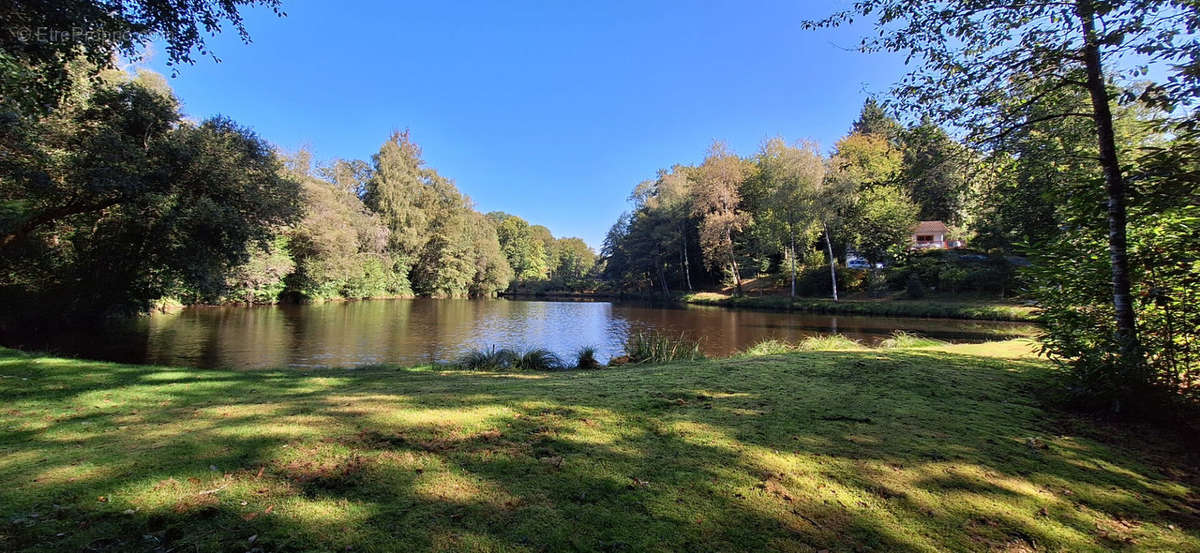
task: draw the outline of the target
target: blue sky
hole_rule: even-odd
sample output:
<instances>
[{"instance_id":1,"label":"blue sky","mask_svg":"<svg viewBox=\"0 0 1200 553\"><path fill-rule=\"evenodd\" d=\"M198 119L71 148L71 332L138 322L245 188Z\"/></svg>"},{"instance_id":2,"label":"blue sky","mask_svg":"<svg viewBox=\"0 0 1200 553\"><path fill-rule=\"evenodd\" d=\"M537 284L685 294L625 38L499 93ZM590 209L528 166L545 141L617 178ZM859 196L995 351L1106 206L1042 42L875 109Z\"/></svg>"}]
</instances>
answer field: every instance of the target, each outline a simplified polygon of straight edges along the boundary
<instances>
[{"instance_id":1,"label":"blue sky","mask_svg":"<svg viewBox=\"0 0 1200 553\"><path fill-rule=\"evenodd\" d=\"M752 153L767 136L815 140L827 149L847 131L868 93L883 92L904 71L900 57L850 51L867 26L807 33L799 22L838 9L839 2L469 2L439 3L285 1L285 19L260 9L245 13L253 43L245 46L230 32L209 40L221 64L204 58L169 81L192 118L227 115L283 149L311 148L319 160L336 157L368 159L393 130L410 128L428 164L454 180L480 211L504 210L548 227L557 236L579 236L598 249L606 231L624 209L632 186L674 163L696 163L714 138L724 140L742 155ZM152 55L147 66L168 75L163 59Z\"/></svg>"}]
</instances>

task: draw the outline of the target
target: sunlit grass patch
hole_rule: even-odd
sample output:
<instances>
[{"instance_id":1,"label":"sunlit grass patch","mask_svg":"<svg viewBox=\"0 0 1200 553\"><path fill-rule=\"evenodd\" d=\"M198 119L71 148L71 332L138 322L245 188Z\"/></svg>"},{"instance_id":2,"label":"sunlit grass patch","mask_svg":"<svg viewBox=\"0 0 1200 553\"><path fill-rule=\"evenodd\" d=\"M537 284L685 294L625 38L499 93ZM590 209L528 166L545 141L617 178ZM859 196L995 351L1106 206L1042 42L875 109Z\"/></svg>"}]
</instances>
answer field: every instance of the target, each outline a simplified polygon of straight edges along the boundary
<instances>
[{"instance_id":1,"label":"sunlit grass patch","mask_svg":"<svg viewBox=\"0 0 1200 553\"><path fill-rule=\"evenodd\" d=\"M880 348L914 348L944 346L948 344L945 341L929 338L900 330L896 330L889 338L883 340L880 344Z\"/></svg>"},{"instance_id":2,"label":"sunlit grass patch","mask_svg":"<svg viewBox=\"0 0 1200 553\"><path fill-rule=\"evenodd\" d=\"M0 522L0 551L347 551L806 551L1200 551L1200 508L1192 463L1162 438L1130 432L1110 440L1111 429L1044 409L1033 394L1053 368L1032 356L1029 341L887 349L829 340L800 347L786 345L761 356L530 375L484 371L371 369L363 370L247 373L166 369L171 378L154 378L159 369L79 361L27 362L30 357L0 349L1 373L28 375L25 386L0 386Z\"/></svg>"}]
</instances>

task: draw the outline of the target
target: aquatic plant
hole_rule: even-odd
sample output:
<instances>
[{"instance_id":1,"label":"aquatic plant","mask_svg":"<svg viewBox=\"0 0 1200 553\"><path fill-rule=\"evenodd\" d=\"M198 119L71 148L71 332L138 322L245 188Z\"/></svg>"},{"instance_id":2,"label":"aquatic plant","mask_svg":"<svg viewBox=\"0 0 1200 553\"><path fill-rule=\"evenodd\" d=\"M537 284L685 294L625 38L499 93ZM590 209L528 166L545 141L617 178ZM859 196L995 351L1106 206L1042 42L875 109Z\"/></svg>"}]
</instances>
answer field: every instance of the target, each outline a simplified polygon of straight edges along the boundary
<instances>
[{"instance_id":1,"label":"aquatic plant","mask_svg":"<svg viewBox=\"0 0 1200 553\"><path fill-rule=\"evenodd\" d=\"M512 349L504 348L497 349L494 345L488 350L473 349L461 356L455 364L460 368L472 370L505 370L516 368L523 357Z\"/></svg>"},{"instance_id":2,"label":"aquatic plant","mask_svg":"<svg viewBox=\"0 0 1200 553\"><path fill-rule=\"evenodd\" d=\"M594 346L585 346L576 351L576 361L575 368L580 369L593 369L600 368L601 365L596 358L597 348Z\"/></svg>"},{"instance_id":3,"label":"aquatic plant","mask_svg":"<svg viewBox=\"0 0 1200 553\"><path fill-rule=\"evenodd\" d=\"M544 348L534 348L524 352L519 358L516 363L516 368L523 370L544 371L561 369L564 365L562 361L556 354L549 350Z\"/></svg>"},{"instance_id":4,"label":"aquatic plant","mask_svg":"<svg viewBox=\"0 0 1200 553\"><path fill-rule=\"evenodd\" d=\"M947 342L918 335L900 330L896 330L891 336L880 343L879 347L887 349L892 348L904 348L925 347L947 345Z\"/></svg>"},{"instance_id":5,"label":"aquatic plant","mask_svg":"<svg viewBox=\"0 0 1200 553\"><path fill-rule=\"evenodd\" d=\"M657 332L637 332L629 336L625 343L625 350L630 363L664 363L677 360L694 360L705 359L701 347L701 341L687 337L685 333L681 333L678 337Z\"/></svg>"}]
</instances>

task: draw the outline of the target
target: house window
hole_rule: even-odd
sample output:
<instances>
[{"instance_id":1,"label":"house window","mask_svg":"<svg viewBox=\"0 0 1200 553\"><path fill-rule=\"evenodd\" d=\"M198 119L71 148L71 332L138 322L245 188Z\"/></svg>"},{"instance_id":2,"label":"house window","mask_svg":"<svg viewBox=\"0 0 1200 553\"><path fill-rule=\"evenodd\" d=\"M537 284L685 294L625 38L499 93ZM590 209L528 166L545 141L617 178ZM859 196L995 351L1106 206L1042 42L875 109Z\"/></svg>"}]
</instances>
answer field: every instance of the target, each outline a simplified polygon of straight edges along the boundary
<instances>
[{"instance_id":1,"label":"house window","mask_svg":"<svg viewBox=\"0 0 1200 553\"><path fill-rule=\"evenodd\" d=\"M928 242L933 241L933 239L932 235L917 235L917 238L916 236L918 242Z\"/></svg>"}]
</instances>

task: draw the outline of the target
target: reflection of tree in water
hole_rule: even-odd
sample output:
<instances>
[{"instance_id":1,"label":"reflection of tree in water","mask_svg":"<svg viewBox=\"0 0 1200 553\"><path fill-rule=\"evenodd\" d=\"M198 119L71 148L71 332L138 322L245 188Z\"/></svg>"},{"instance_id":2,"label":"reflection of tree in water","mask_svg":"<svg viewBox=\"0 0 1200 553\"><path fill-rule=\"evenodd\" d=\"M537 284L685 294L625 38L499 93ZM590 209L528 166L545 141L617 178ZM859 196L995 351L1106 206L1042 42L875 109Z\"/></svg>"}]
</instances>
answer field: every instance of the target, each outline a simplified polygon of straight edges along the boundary
<instances>
[{"instance_id":1,"label":"reflection of tree in water","mask_svg":"<svg viewBox=\"0 0 1200 553\"><path fill-rule=\"evenodd\" d=\"M304 305L193 308L82 334L41 333L24 342L8 336L4 339L34 349L68 352L79 356L139 363L254 369L282 367L351 366L386 363L411 365L455 359L467 350L494 346L521 349L544 347L569 360L581 346L595 346L602 361L622 353L624 340L633 332L658 331L700 339L708 355L723 356L768 339L797 342L807 337L837 333L873 345L899 330L947 341L983 341L1025 326L1020 323L856 316L740 310L717 307L635 303L484 300L414 299L335 302Z\"/></svg>"}]
</instances>

